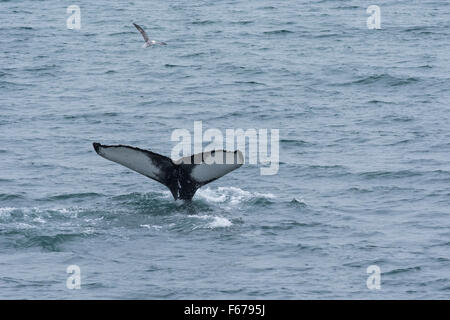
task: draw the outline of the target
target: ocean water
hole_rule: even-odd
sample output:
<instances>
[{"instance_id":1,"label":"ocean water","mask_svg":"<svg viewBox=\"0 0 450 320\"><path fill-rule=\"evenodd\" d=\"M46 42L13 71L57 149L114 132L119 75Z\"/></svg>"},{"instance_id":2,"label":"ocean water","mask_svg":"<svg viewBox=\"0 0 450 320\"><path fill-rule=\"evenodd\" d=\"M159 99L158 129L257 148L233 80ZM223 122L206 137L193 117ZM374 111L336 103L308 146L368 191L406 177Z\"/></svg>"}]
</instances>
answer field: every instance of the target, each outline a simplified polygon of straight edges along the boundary
<instances>
[{"instance_id":1,"label":"ocean water","mask_svg":"<svg viewBox=\"0 0 450 320\"><path fill-rule=\"evenodd\" d=\"M0 1L0 298L53 299L233 299L450 299L450 41L450 3L446 1L312 1L229 0L225 1ZM203 121L203 128L280 129L280 163L277 175L260 175L261 165L248 164L199 190L191 203L174 202L166 187L96 155L91 142L133 145L169 156L175 143L170 140L173 129L193 129L194 121ZM66 8L73 3L81 7L81 30L68 30ZM366 8L373 3L381 7L381 30L368 30ZM72 291L66 287L68 265L78 265L81 271L81 289ZM169 44L147 49L132 22L142 25L151 36ZM369 290L366 284L370 264L381 269L381 290Z\"/></svg>"}]
</instances>

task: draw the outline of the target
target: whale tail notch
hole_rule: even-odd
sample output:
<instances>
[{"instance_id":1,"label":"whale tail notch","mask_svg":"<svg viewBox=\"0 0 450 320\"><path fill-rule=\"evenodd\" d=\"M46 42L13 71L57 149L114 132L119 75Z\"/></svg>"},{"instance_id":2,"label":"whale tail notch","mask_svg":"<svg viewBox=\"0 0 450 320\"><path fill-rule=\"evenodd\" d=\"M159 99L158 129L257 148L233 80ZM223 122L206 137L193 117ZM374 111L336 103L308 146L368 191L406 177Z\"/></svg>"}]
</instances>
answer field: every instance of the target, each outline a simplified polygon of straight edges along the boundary
<instances>
[{"instance_id":1,"label":"whale tail notch","mask_svg":"<svg viewBox=\"0 0 450 320\"><path fill-rule=\"evenodd\" d=\"M240 167L244 162L242 153L238 150L234 151L216 150L200 153L174 161L168 157L146 150L130 146L122 145L103 145L99 143L92 143L96 153L104 158L122 165L147 177L157 181L168 187L175 199L191 200L198 188L211 182Z\"/></svg>"}]
</instances>

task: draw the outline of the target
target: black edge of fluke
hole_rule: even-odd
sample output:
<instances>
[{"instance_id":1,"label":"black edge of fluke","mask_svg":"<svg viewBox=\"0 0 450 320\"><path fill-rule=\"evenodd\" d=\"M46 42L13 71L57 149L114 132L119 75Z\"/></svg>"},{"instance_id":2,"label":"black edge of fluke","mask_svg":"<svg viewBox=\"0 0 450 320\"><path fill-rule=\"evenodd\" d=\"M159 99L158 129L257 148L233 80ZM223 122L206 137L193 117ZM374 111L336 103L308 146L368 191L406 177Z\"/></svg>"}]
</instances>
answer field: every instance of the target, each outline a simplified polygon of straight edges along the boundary
<instances>
[{"instance_id":1,"label":"black edge of fluke","mask_svg":"<svg viewBox=\"0 0 450 320\"><path fill-rule=\"evenodd\" d=\"M99 153L99 149L101 145L100 143L94 142L93 144L94 150L97 152L95 153Z\"/></svg>"}]
</instances>

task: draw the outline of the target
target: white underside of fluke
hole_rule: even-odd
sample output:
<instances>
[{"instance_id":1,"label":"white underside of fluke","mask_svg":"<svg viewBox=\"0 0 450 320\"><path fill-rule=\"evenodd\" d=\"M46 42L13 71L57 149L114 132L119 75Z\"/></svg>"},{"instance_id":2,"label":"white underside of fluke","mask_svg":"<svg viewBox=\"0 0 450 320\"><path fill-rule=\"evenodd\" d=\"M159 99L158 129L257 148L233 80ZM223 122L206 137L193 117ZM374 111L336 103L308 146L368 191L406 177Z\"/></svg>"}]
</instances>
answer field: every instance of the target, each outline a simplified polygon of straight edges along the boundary
<instances>
[{"instance_id":1,"label":"white underside of fluke","mask_svg":"<svg viewBox=\"0 0 450 320\"><path fill-rule=\"evenodd\" d=\"M157 165L145 152L127 147L123 146L119 146L115 147L114 146L105 148L100 146L98 154L103 157L109 160L120 164L141 174L159 181L163 174L162 170Z\"/></svg>"},{"instance_id":2,"label":"white underside of fluke","mask_svg":"<svg viewBox=\"0 0 450 320\"><path fill-rule=\"evenodd\" d=\"M194 166L191 172L191 177L195 180L202 183L217 179L234 170L240 167L243 163L243 157L241 151L235 152L229 152L221 150L217 150L213 152L206 152L202 153L203 157L202 163Z\"/></svg>"}]
</instances>

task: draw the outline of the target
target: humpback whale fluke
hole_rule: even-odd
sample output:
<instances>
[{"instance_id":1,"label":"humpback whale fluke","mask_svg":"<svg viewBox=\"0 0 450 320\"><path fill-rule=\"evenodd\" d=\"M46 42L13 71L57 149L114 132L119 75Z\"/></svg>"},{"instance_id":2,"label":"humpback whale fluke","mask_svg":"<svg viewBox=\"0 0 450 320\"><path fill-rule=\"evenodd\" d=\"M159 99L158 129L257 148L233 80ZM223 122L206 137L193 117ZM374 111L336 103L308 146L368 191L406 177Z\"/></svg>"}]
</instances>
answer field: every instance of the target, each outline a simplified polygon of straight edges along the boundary
<instances>
[{"instance_id":1,"label":"humpback whale fluke","mask_svg":"<svg viewBox=\"0 0 450 320\"><path fill-rule=\"evenodd\" d=\"M143 48L147 48L147 47L158 44L163 45L167 45L167 43L163 42L158 42L154 40L150 40L147 34L142 27L138 25L135 23L133 23L133 24L143 37L145 41Z\"/></svg>"},{"instance_id":2,"label":"humpback whale fluke","mask_svg":"<svg viewBox=\"0 0 450 320\"><path fill-rule=\"evenodd\" d=\"M242 153L237 150L233 152L222 150L216 150L197 154L174 161L167 157L150 151L124 145L102 145L99 143L92 143L97 154L108 160L118 163L147 177L157 181L168 187L175 199L191 200L198 188L211 182L240 167L245 162Z\"/></svg>"}]
</instances>

